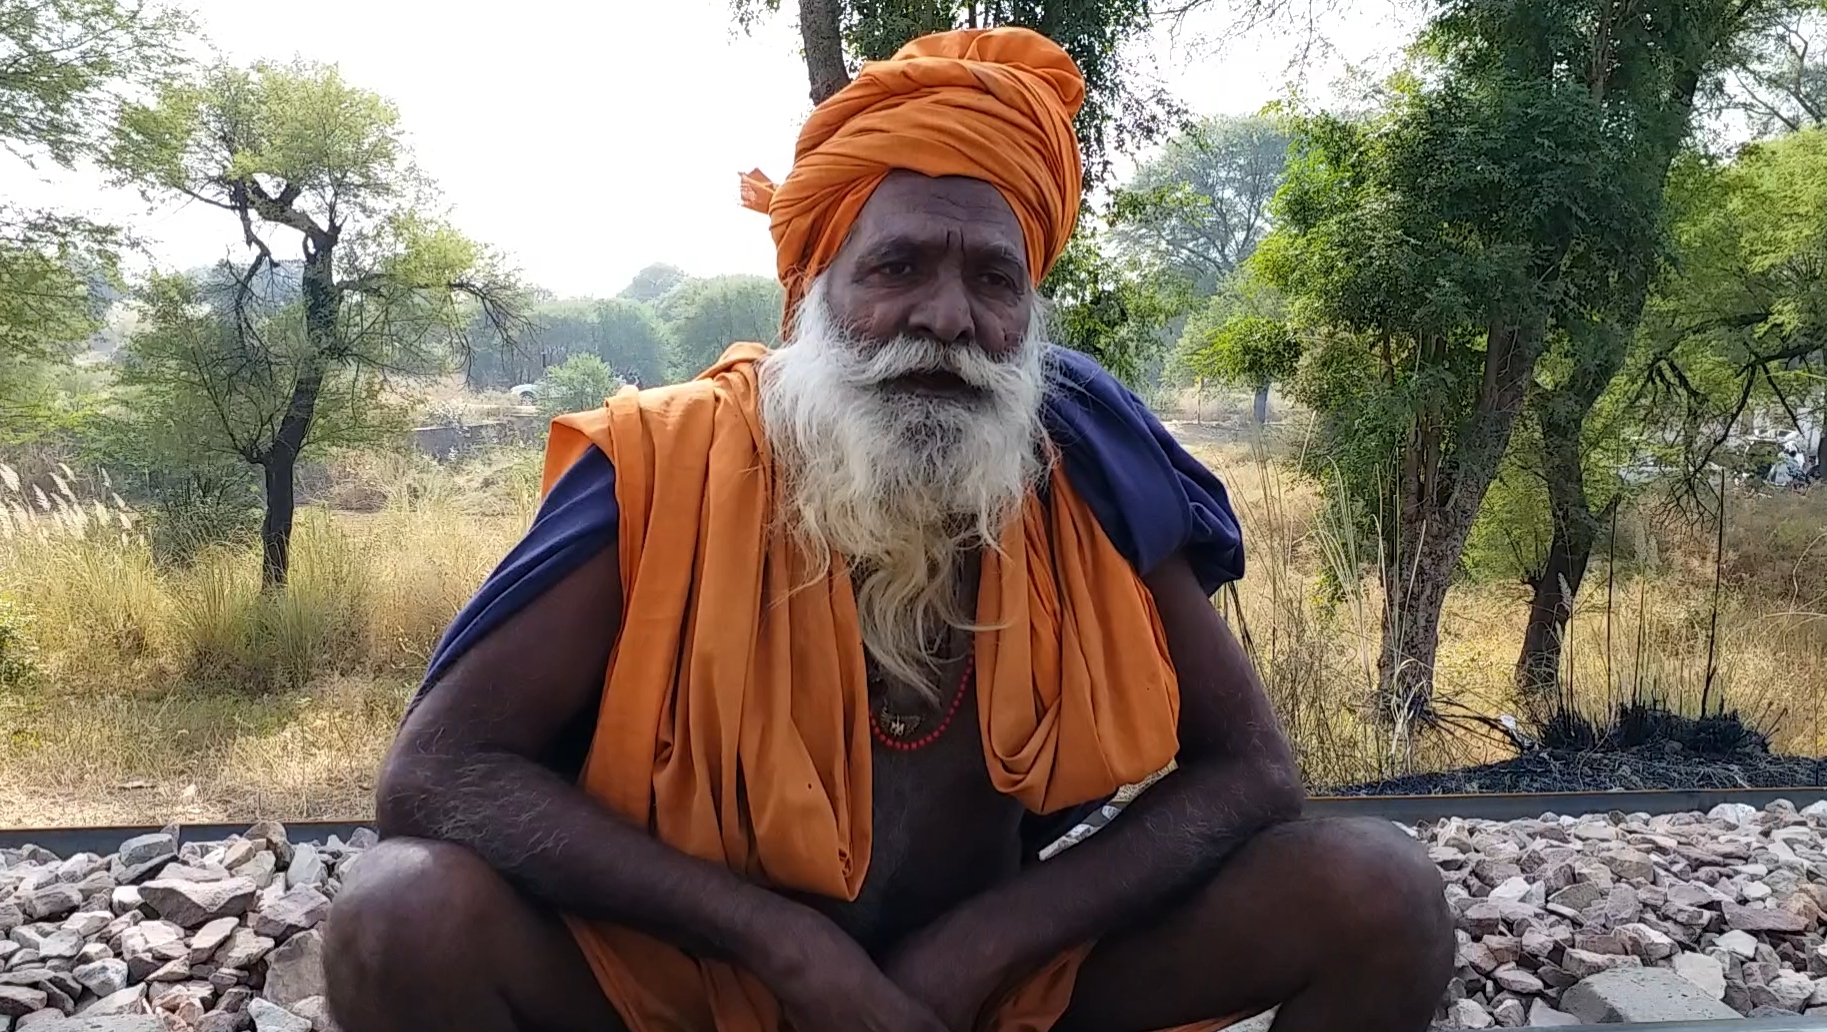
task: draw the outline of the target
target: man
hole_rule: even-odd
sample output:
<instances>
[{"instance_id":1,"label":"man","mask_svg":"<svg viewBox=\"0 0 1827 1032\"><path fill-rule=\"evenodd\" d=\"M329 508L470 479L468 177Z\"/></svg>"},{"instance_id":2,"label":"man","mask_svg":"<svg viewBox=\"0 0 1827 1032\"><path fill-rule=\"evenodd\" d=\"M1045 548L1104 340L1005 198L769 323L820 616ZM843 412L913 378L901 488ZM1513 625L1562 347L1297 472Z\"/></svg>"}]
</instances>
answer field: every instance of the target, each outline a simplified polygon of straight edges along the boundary
<instances>
[{"instance_id":1,"label":"man","mask_svg":"<svg viewBox=\"0 0 1827 1032\"><path fill-rule=\"evenodd\" d=\"M1079 73L1059 47L1024 29L928 36L878 64L813 114L782 185L748 176L746 200L770 214L788 294L789 347L738 346L692 384L625 394L555 423L536 525L447 634L381 775L376 808L384 839L351 873L328 925L327 972L333 1008L346 1032L569 1030L663 1032L1082 1032L1217 1027L1279 1005L1275 1029L1415 1032L1427 1026L1450 971L1453 942L1438 875L1415 844L1388 823L1303 821L1296 768L1249 664L1208 598L1242 570L1241 542L1222 489L1131 396L1087 359L1046 346L1036 287L1071 235L1081 181L1072 119L1084 95ZM1046 847L1089 806L1172 766L1115 820L1062 852Z\"/></svg>"}]
</instances>

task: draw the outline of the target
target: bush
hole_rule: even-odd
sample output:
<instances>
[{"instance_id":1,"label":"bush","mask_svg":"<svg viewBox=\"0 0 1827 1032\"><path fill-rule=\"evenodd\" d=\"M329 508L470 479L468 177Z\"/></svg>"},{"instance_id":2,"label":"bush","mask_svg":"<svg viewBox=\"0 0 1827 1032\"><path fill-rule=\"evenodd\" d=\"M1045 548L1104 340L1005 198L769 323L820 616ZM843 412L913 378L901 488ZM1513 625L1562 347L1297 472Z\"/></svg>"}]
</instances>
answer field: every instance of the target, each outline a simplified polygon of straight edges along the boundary
<instances>
[{"instance_id":1,"label":"bush","mask_svg":"<svg viewBox=\"0 0 1827 1032\"><path fill-rule=\"evenodd\" d=\"M1562 699L1540 724L1535 737L1544 749L1584 752L1627 750L1672 743L1681 746L1685 752L1701 756L1726 756L1738 754L1763 754L1769 752L1769 735L1753 726L1754 722L1737 710L1722 705L1694 717L1675 711L1665 699L1631 699L1618 704L1595 717L1582 712L1570 699Z\"/></svg>"},{"instance_id":2,"label":"bush","mask_svg":"<svg viewBox=\"0 0 1827 1032\"><path fill-rule=\"evenodd\" d=\"M39 672L34 648L25 635L26 620L20 608L0 599L0 690L19 690L36 681Z\"/></svg>"},{"instance_id":3,"label":"bush","mask_svg":"<svg viewBox=\"0 0 1827 1032\"><path fill-rule=\"evenodd\" d=\"M540 387L539 404L542 414L550 417L593 409L601 406L607 398L621 388L622 381L599 356L585 353L572 356L550 371Z\"/></svg>"},{"instance_id":4,"label":"bush","mask_svg":"<svg viewBox=\"0 0 1827 1032\"><path fill-rule=\"evenodd\" d=\"M246 476L194 473L155 491L146 529L154 560L163 566L188 567L206 552L216 547L248 548L257 542L262 518L261 500Z\"/></svg>"}]
</instances>

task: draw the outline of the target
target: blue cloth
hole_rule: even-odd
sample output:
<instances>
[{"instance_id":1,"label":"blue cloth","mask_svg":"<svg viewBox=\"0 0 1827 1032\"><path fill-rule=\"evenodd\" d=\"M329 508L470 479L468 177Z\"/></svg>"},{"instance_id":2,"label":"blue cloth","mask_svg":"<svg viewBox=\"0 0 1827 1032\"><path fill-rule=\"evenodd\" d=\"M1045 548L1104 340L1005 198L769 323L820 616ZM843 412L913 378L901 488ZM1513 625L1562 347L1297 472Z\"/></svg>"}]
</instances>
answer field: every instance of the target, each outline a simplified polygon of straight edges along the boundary
<instances>
[{"instance_id":1,"label":"blue cloth","mask_svg":"<svg viewBox=\"0 0 1827 1032\"><path fill-rule=\"evenodd\" d=\"M1240 531L1222 483L1174 440L1145 404L1087 355L1056 347L1051 354L1055 371L1045 401L1043 423L1059 450L1067 479L1089 506L1116 548L1142 573L1147 574L1178 551L1184 551L1207 594L1244 574L1244 558ZM591 449L559 479L543 503L529 531L484 583L472 601L460 612L436 648L414 705L463 653L556 582L616 541L618 513L613 466L601 450Z\"/></svg>"},{"instance_id":2,"label":"blue cloth","mask_svg":"<svg viewBox=\"0 0 1827 1032\"><path fill-rule=\"evenodd\" d=\"M1182 549L1207 595L1244 575L1244 557L1240 530L1222 483L1178 443L1143 402L1086 354L1062 348L1052 349L1055 371L1043 412L1043 423L1060 452L1069 483L1092 510L1115 547L1144 575Z\"/></svg>"},{"instance_id":3,"label":"blue cloth","mask_svg":"<svg viewBox=\"0 0 1827 1032\"><path fill-rule=\"evenodd\" d=\"M612 463L600 449L591 449L563 474L543 501L529 531L506 556L448 628L434 651L427 674L411 704L415 706L428 688L438 682L461 655L530 602L603 549L615 545L619 514Z\"/></svg>"}]
</instances>

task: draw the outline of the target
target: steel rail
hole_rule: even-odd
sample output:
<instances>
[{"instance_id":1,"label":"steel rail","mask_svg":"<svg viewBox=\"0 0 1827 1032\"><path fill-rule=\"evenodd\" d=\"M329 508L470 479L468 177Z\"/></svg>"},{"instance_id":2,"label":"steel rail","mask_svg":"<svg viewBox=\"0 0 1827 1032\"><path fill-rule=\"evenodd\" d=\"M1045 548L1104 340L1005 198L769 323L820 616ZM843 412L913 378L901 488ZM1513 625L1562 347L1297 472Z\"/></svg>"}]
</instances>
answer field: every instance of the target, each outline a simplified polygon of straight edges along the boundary
<instances>
[{"instance_id":1,"label":"steel rail","mask_svg":"<svg viewBox=\"0 0 1827 1032\"><path fill-rule=\"evenodd\" d=\"M1613 812L1661 814L1708 810L1723 803L1745 804L1760 809L1777 799L1786 799L1799 807L1827 799L1827 786L1797 786L1784 788L1720 789L1389 796L1318 796L1308 799L1305 814L1316 817L1375 817L1411 824L1453 817L1493 820L1536 818L1545 814L1576 815ZM31 843L65 856L78 852L111 853L125 839L162 830L168 825L0 829L0 848L16 848ZM283 822L293 842L323 842L333 835L345 841L360 827L371 826L357 820ZM186 824L176 821L182 841L219 841L245 831L251 822Z\"/></svg>"}]
</instances>

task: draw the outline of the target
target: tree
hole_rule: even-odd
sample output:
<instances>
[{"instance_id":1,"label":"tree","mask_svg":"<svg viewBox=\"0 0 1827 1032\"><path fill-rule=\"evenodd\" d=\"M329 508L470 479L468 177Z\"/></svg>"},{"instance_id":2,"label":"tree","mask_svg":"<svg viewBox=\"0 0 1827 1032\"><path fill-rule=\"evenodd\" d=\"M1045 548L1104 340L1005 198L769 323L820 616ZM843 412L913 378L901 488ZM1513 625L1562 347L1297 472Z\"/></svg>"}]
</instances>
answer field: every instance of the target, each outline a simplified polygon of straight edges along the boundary
<instances>
[{"instance_id":1,"label":"tree","mask_svg":"<svg viewBox=\"0 0 1827 1032\"><path fill-rule=\"evenodd\" d=\"M1365 122L1310 116L1300 126L1293 169L1276 207L1280 228L1257 254L1258 271L1285 295L1314 355L1303 370L1303 391L1327 420L1327 462L1338 462L1351 511L1376 522L1383 536L1384 624L1379 670L1386 701L1397 718L1429 713L1440 610L1452 573L1536 376L1539 358L1562 333L1585 365L1595 342L1615 343L1612 332L1585 339L1585 325L1624 327L1655 266L1666 167L1687 133L1693 98L1719 40L1731 37L1718 5L1580 0L1560 4L1467 2L1445 4L1422 35L1419 70L1391 82L1386 112Z\"/></svg>"},{"instance_id":2,"label":"tree","mask_svg":"<svg viewBox=\"0 0 1827 1032\"><path fill-rule=\"evenodd\" d=\"M96 141L103 138L121 103L135 91L158 87L183 61L181 49L192 27L181 10L160 4L111 0L12 0L0 9L0 145L28 163L43 158L68 168L80 158L93 155Z\"/></svg>"},{"instance_id":3,"label":"tree","mask_svg":"<svg viewBox=\"0 0 1827 1032\"><path fill-rule=\"evenodd\" d=\"M1153 265L1187 280L1197 296L1209 296L1253 251L1270 229L1269 205L1282 180L1290 140L1281 126L1267 118L1205 118L1169 140L1162 154L1144 165L1116 196L1113 215L1118 241Z\"/></svg>"},{"instance_id":4,"label":"tree","mask_svg":"<svg viewBox=\"0 0 1827 1032\"><path fill-rule=\"evenodd\" d=\"M759 276L733 275L685 282L666 297L659 311L672 343L670 366L673 380L688 380L713 364L731 344L739 342L774 344L779 340L784 293L776 281Z\"/></svg>"},{"instance_id":5,"label":"tree","mask_svg":"<svg viewBox=\"0 0 1827 1032\"><path fill-rule=\"evenodd\" d=\"M621 379L598 355L581 353L572 356L548 372L539 397L539 407L542 414L551 417L598 408L624 385Z\"/></svg>"},{"instance_id":6,"label":"tree","mask_svg":"<svg viewBox=\"0 0 1827 1032\"><path fill-rule=\"evenodd\" d=\"M1042 293L1054 303L1049 322L1052 342L1091 355L1106 369L1129 386L1140 387L1145 369L1164 349L1163 334L1170 322L1186 312L1192 301L1182 281L1152 274L1135 263L1108 255L1100 237L1085 229L1076 233L1042 286Z\"/></svg>"},{"instance_id":7,"label":"tree","mask_svg":"<svg viewBox=\"0 0 1827 1032\"><path fill-rule=\"evenodd\" d=\"M391 103L345 82L334 67L301 63L215 67L188 81L167 86L149 103L127 105L104 165L122 182L136 185L150 198L186 199L223 211L235 224L251 256L245 265L224 264L227 294L212 301L225 321L224 345L234 358L198 389L208 394L258 396L257 405L214 404L207 425L242 458L263 471L266 506L262 529L263 581L271 588L286 582L295 501L295 470L332 387L347 381L351 405L376 396L392 376L440 369L469 344L465 334L472 308L481 307L508 340L520 315L512 285L485 250L427 212L428 184L412 165ZM275 252L290 241L300 255L297 301L271 295L271 278L282 266ZM183 379L185 365L149 362L147 375ZM175 299L161 308L177 320L183 305ZM262 414L250 424L241 419L243 410ZM179 323L185 334L204 331Z\"/></svg>"},{"instance_id":8,"label":"tree","mask_svg":"<svg viewBox=\"0 0 1827 1032\"><path fill-rule=\"evenodd\" d=\"M248 456L268 453L292 409L295 384L319 359L308 335L302 289L282 275L268 274L244 281L245 271L226 263L202 276L153 274L137 295L140 323L118 358L118 375L123 404L102 435L110 442L111 460L156 480L177 471L215 471L231 465L262 465ZM362 362L325 364L313 402L312 417L298 451L302 457L331 448L370 445L407 429L408 408L392 401L384 371Z\"/></svg>"},{"instance_id":9,"label":"tree","mask_svg":"<svg viewBox=\"0 0 1827 1032\"><path fill-rule=\"evenodd\" d=\"M93 154L124 96L157 86L178 66L190 26L179 10L152 3L121 3L114 0L13 0L0 6L0 147L33 167L45 162L66 168ZM0 202L0 362L10 367L0 381L0 425L17 422L26 383L50 375L31 368L38 362L59 360L98 328L102 307L89 288L94 281L111 281L120 233L82 218L21 209Z\"/></svg>"},{"instance_id":10,"label":"tree","mask_svg":"<svg viewBox=\"0 0 1827 1032\"><path fill-rule=\"evenodd\" d=\"M617 297L600 303L595 310L595 329L597 352L621 377L645 387L667 383L668 342L666 329L649 305Z\"/></svg>"},{"instance_id":11,"label":"tree","mask_svg":"<svg viewBox=\"0 0 1827 1032\"><path fill-rule=\"evenodd\" d=\"M595 303L587 300L548 301L533 305L526 331L528 350L538 353L542 371L561 363L574 354L600 352L600 346Z\"/></svg>"},{"instance_id":12,"label":"tree","mask_svg":"<svg viewBox=\"0 0 1827 1032\"><path fill-rule=\"evenodd\" d=\"M1300 339L1288 325L1285 306L1278 294L1244 271L1234 276L1188 320L1177 349L1177 362L1193 376L1254 391L1253 420L1259 427L1267 423L1269 385L1288 382L1295 378L1301 357Z\"/></svg>"},{"instance_id":13,"label":"tree","mask_svg":"<svg viewBox=\"0 0 1827 1032\"><path fill-rule=\"evenodd\" d=\"M1670 189L1675 254L1646 309L1640 343L1622 380L1637 419L1669 430L1659 436L1687 472L1680 487L1696 494L1713 475L1710 466L1726 446L1742 417L1755 406L1766 405L1791 424L1801 423L1808 392L1817 391L1827 369L1827 263L1827 127L1817 127L1749 147L1732 162L1720 165L1695 156L1678 165Z\"/></svg>"},{"instance_id":14,"label":"tree","mask_svg":"<svg viewBox=\"0 0 1827 1032\"><path fill-rule=\"evenodd\" d=\"M1087 94L1078 121L1087 184L1103 183L1110 177L1112 152L1138 148L1159 139L1180 115L1180 108L1137 60L1131 43L1141 40L1154 24L1149 0L798 0L798 11L812 100L818 104L849 82L851 71L863 61L887 59L912 39L934 32L966 27L1025 26L1053 39L1072 57L1085 77ZM738 23L747 28L781 7L780 0L730 0Z\"/></svg>"},{"instance_id":15,"label":"tree","mask_svg":"<svg viewBox=\"0 0 1827 1032\"><path fill-rule=\"evenodd\" d=\"M683 270L675 266L663 263L657 263L648 266L637 272L630 283L618 294L618 298L639 302L652 303L657 301L689 278Z\"/></svg>"},{"instance_id":16,"label":"tree","mask_svg":"<svg viewBox=\"0 0 1827 1032\"><path fill-rule=\"evenodd\" d=\"M1749 43L1734 76L1736 106L1745 113L1754 134L1765 136L1827 124L1827 4L1801 4L1797 10L1780 13L1771 28Z\"/></svg>"},{"instance_id":17,"label":"tree","mask_svg":"<svg viewBox=\"0 0 1827 1032\"><path fill-rule=\"evenodd\" d=\"M1615 260L1574 280L1557 310L1546 356L1527 400L1538 431L1528 437L1536 453L1526 461L1545 477L1553 532L1543 563L1530 574L1531 603L1516 669L1517 688L1532 705L1556 696L1565 631L1599 534L1622 495L1620 483L1592 474L1586 459L1595 444L1589 418L1625 366L1664 250L1663 213L1670 171L1691 135L1699 96L1742 59L1742 52L1784 30L1807 3L1710 0L1704 3L1637 6L1600 4L1600 26L1615 34L1603 71L1597 61L1587 75L1600 99L1632 128L1633 145L1620 153L1617 172L1650 222L1616 238ZM1588 488L1604 483L1604 499L1595 504Z\"/></svg>"},{"instance_id":18,"label":"tree","mask_svg":"<svg viewBox=\"0 0 1827 1032\"><path fill-rule=\"evenodd\" d=\"M91 293L81 268L99 263L110 272L113 258L107 249L113 238L111 231L45 213L21 213L0 209L0 370L0 432L22 424L33 407L28 402L27 384L50 374L34 367L67 359L72 349L100 328L102 307Z\"/></svg>"}]
</instances>

